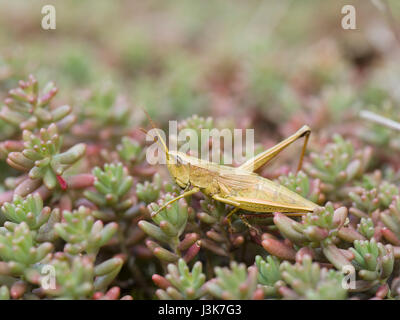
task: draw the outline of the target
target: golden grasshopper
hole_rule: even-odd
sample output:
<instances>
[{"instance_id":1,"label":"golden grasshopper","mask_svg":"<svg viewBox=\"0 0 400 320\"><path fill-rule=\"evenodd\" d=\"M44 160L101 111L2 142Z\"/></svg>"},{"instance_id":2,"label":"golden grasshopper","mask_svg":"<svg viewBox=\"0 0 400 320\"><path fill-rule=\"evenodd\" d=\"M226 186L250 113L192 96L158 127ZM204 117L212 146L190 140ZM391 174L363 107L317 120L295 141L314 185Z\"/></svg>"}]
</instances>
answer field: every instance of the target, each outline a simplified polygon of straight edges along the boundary
<instances>
[{"instance_id":1,"label":"golden grasshopper","mask_svg":"<svg viewBox=\"0 0 400 320\"><path fill-rule=\"evenodd\" d=\"M157 214L167 206L181 198L200 192L218 201L225 203L235 208L226 215L230 227L232 215L240 209L258 213L271 213L275 212L290 213L297 216L312 211L319 206L285 187L275 182L260 176L254 172L274 158L284 149L301 137L305 138L297 170L301 169L304 155L311 130L308 126L304 126L294 134L273 147L250 159L238 167L225 166L187 155L181 152L169 151L165 142L157 131L159 141L165 151L168 170L178 186L184 189L183 193L162 206L153 215ZM252 227L245 221L244 214L239 216L247 226ZM148 118L154 128L155 127L149 116Z\"/></svg>"}]
</instances>

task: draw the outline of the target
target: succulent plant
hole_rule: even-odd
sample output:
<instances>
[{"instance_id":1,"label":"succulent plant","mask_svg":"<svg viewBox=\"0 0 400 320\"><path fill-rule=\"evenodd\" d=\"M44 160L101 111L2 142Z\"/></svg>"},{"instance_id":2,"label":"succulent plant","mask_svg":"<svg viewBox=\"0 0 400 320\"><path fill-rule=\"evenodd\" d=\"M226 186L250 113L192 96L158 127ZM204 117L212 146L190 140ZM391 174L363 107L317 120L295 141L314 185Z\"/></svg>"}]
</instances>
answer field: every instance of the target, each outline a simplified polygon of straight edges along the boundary
<instances>
[{"instance_id":1,"label":"succulent plant","mask_svg":"<svg viewBox=\"0 0 400 320\"><path fill-rule=\"evenodd\" d=\"M120 163L115 164L105 164L103 170L98 167L95 167L92 172L95 177L94 187L96 191L88 190L84 193L85 197L101 208L111 209L113 210L94 211L94 215L100 219L105 220L115 220L119 214L123 214L132 204L132 200L126 197L133 183L132 177L128 175L127 169Z\"/></svg>"},{"instance_id":2,"label":"succulent plant","mask_svg":"<svg viewBox=\"0 0 400 320\"><path fill-rule=\"evenodd\" d=\"M354 187L352 192L349 193L349 197L353 200L353 206L367 214L370 214L377 209L386 209L392 201L395 196L399 195L399 190L397 186L386 181L382 181L382 175L377 171L374 175L364 175L362 184L358 187Z\"/></svg>"},{"instance_id":3,"label":"succulent plant","mask_svg":"<svg viewBox=\"0 0 400 320\"><path fill-rule=\"evenodd\" d=\"M301 263L297 263L293 265L286 261L282 262L280 269L281 275L283 280L288 286L281 287L279 291L283 296L284 298L291 299L325 300L335 300L346 299L347 293L342 284L343 275L339 272L334 270L329 270L325 268L321 268L318 263L312 263L311 256L305 256Z\"/></svg>"},{"instance_id":4,"label":"succulent plant","mask_svg":"<svg viewBox=\"0 0 400 320\"><path fill-rule=\"evenodd\" d=\"M0 288L0 300L9 300L10 298L10 292L7 286L6 285L2 285Z\"/></svg>"},{"instance_id":5,"label":"succulent plant","mask_svg":"<svg viewBox=\"0 0 400 320\"><path fill-rule=\"evenodd\" d=\"M378 242L374 239L369 240L358 240L354 241L354 248L349 248L354 254L355 258L352 262L356 268L361 279L372 282L375 281L383 282L390 276L393 271L394 263L394 258L393 247L390 245L384 245Z\"/></svg>"},{"instance_id":6,"label":"succulent plant","mask_svg":"<svg viewBox=\"0 0 400 320\"><path fill-rule=\"evenodd\" d=\"M200 201L200 203L202 210L197 215L198 219L202 222L209 225L213 225L217 223L222 223L224 219L227 212L225 204L221 203L209 198Z\"/></svg>"},{"instance_id":7,"label":"succulent plant","mask_svg":"<svg viewBox=\"0 0 400 320\"><path fill-rule=\"evenodd\" d=\"M18 126L22 130L34 130L54 123L60 132L65 131L70 128L75 121L75 116L71 114L72 108L67 105L61 106L54 109L50 108L50 103L58 91L53 82L48 83L40 93L38 82L34 76L30 75L27 81L20 81L18 87L9 91L9 97L5 99L4 104L0 112L0 118L13 125Z\"/></svg>"},{"instance_id":8,"label":"succulent plant","mask_svg":"<svg viewBox=\"0 0 400 320\"><path fill-rule=\"evenodd\" d=\"M245 241L244 236L240 233L233 233L227 229L228 225L226 220L226 216L229 211L226 205L220 202L214 200L208 197L200 201L201 210L198 211L196 218L203 224L203 232L201 232L201 244L203 248L221 257L228 257L230 251L234 250L241 246ZM247 226L244 226L240 219L235 219L232 225L236 228L241 228L246 231L248 230Z\"/></svg>"},{"instance_id":9,"label":"succulent plant","mask_svg":"<svg viewBox=\"0 0 400 320\"><path fill-rule=\"evenodd\" d=\"M121 143L117 146L117 150L119 155L122 160L126 162L131 164L134 163L139 163L143 161L144 159L145 154L143 148L137 141L126 136L125 136L121 138Z\"/></svg>"},{"instance_id":10,"label":"succulent plant","mask_svg":"<svg viewBox=\"0 0 400 320\"><path fill-rule=\"evenodd\" d=\"M399 277L395 277L397 278L393 279L392 284L390 289L391 291L390 293L391 297L392 297L398 300L400 299L400 279Z\"/></svg>"},{"instance_id":11,"label":"succulent plant","mask_svg":"<svg viewBox=\"0 0 400 320\"><path fill-rule=\"evenodd\" d=\"M337 242L338 232L345 224L347 216L347 209L343 207L334 210L332 203L327 203L326 207L318 207L312 212L304 215L301 223L293 220L282 214L275 214L274 221L275 224L282 234L296 244L301 245L307 244L313 246L320 246L321 244L325 245Z\"/></svg>"},{"instance_id":12,"label":"succulent plant","mask_svg":"<svg viewBox=\"0 0 400 320\"><path fill-rule=\"evenodd\" d=\"M8 154L12 152L22 151L23 149L23 142L15 140L6 140L1 142L0 143L0 159L3 160L7 159Z\"/></svg>"},{"instance_id":13,"label":"succulent plant","mask_svg":"<svg viewBox=\"0 0 400 320\"><path fill-rule=\"evenodd\" d=\"M311 159L311 163L305 163L304 170L312 177L318 179L322 182L321 189L326 195L330 195L329 199L334 200L331 195L338 192L343 185L352 180L360 178L367 169L371 159L372 149L368 147L363 150L354 151L355 150L351 142L343 139L340 135L334 135L332 143L328 144L320 154L314 153L310 155Z\"/></svg>"},{"instance_id":14,"label":"succulent plant","mask_svg":"<svg viewBox=\"0 0 400 320\"><path fill-rule=\"evenodd\" d=\"M343 207L334 210L332 203L328 203L324 208L320 207L316 209L311 213L309 213L303 216L303 233L312 243L316 242L324 244L336 243L337 239L338 231L343 227L346 222L348 211L347 213L347 208Z\"/></svg>"},{"instance_id":15,"label":"succulent plant","mask_svg":"<svg viewBox=\"0 0 400 320\"><path fill-rule=\"evenodd\" d=\"M114 279L119 273L121 269L124 262L121 257L116 256L105 261L99 264L94 267L94 273L95 277L94 282L94 288L97 292L100 291L105 291L107 287L111 284Z\"/></svg>"},{"instance_id":16,"label":"succulent plant","mask_svg":"<svg viewBox=\"0 0 400 320\"><path fill-rule=\"evenodd\" d=\"M111 288L106 292L104 293L99 291L95 292L93 296L93 299L98 300L118 300L119 296L120 298L120 293L121 291L119 287L115 286ZM128 295L122 296L119 300L133 300L132 296Z\"/></svg>"},{"instance_id":17,"label":"succulent plant","mask_svg":"<svg viewBox=\"0 0 400 320\"><path fill-rule=\"evenodd\" d=\"M360 222L357 226L357 231L367 239L372 239L375 233L374 223L373 223L372 219L368 218L361 218Z\"/></svg>"},{"instance_id":18,"label":"succulent plant","mask_svg":"<svg viewBox=\"0 0 400 320\"><path fill-rule=\"evenodd\" d=\"M56 297L59 299L86 299L90 297L94 289L93 286L93 281L94 273L92 260L85 256L81 257L79 256L75 256L71 259L69 259L65 256L59 255L51 261L50 264L55 270L56 282L54 287L48 286L48 288L43 288L47 295Z\"/></svg>"},{"instance_id":19,"label":"succulent plant","mask_svg":"<svg viewBox=\"0 0 400 320\"><path fill-rule=\"evenodd\" d=\"M338 246L342 241L352 242L356 239L364 239L364 237L353 228L346 226L349 223L347 218L348 214L347 208L343 207L334 210L332 203L327 203L326 207L318 207L312 212L304 215L301 223L289 218L282 214L275 214L274 219L275 224L283 236L288 239L297 246L305 246L311 248L321 248L325 258L337 268L340 269L349 264L353 256L349 251L343 249L339 249ZM293 248L282 242L272 239L267 239L262 242L263 247L270 253L282 259L293 260L295 259L296 252Z\"/></svg>"},{"instance_id":20,"label":"succulent plant","mask_svg":"<svg viewBox=\"0 0 400 320\"><path fill-rule=\"evenodd\" d=\"M162 182L161 178L159 174L155 174L152 182L146 181L142 184L143 183L138 183L136 186L136 192L139 200L145 202L143 203L149 204L156 201L159 197L162 186Z\"/></svg>"},{"instance_id":21,"label":"succulent plant","mask_svg":"<svg viewBox=\"0 0 400 320\"><path fill-rule=\"evenodd\" d=\"M2 210L6 218L10 221L18 224L22 222L25 222L31 230L35 230L39 229L42 225L46 223L50 217L51 213L50 207L43 207L43 201L39 194L29 195L24 199L17 195L14 198L12 203L7 202L2 205Z\"/></svg>"},{"instance_id":22,"label":"succulent plant","mask_svg":"<svg viewBox=\"0 0 400 320\"><path fill-rule=\"evenodd\" d=\"M310 201L320 204L324 202L325 197L320 188L320 182L318 179L311 181L307 175L303 171L299 171L299 172L295 174L291 172L286 176L282 175L279 177L278 182L286 187L291 190L294 191Z\"/></svg>"},{"instance_id":23,"label":"succulent plant","mask_svg":"<svg viewBox=\"0 0 400 320\"><path fill-rule=\"evenodd\" d=\"M218 299L230 300L234 299L238 300L245 299L245 300L252 299L263 299L263 290L260 288L257 289L257 279L258 271L256 267L252 266L247 270L246 266L242 264L238 264L235 262L231 262L230 268L226 268L216 267L215 270L216 277L208 282L207 281L206 288L208 293Z\"/></svg>"},{"instance_id":24,"label":"succulent plant","mask_svg":"<svg viewBox=\"0 0 400 320\"><path fill-rule=\"evenodd\" d=\"M386 240L394 245L399 246L400 244L400 196L396 196L392 202L388 209L380 213L380 221L382 221L385 227L382 229L382 233Z\"/></svg>"},{"instance_id":25,"label":"succulent plant","mask_svg":"<svg viewBox=\"0 0 400 320\"><path fill-rule=\"evenodd\" d=\"M67 242L64 249L68 253L74 255L84 252L88 254L92 254L96 255L101 247L107 243L113 236L116 232L118 225L115 223L110 223L103 227L103 222L94 218L90 210L90 209L80 206L78 209L71 212L67 211L62 212L64 222L55 224L54 229L59 236Z\"/></svg>"},{"instance_id":26,"label":"succulent plant","mask_svg":"<svg viewBox=\"0 0 400 320\"><path fill-rule=\"evenodd\" d=\"M204 285L206 277L202 271L202 266L201 262L197 262L194 264L191 273L186 263L183 259L179 259L177 265L170 263L167 268L168 273L165 277L155 274L152 278L154 283L160 288L155 292L159 299L164 300L170 300L174 299L181 300L190 300L202 298L206 294Z\"/></svg>"},{"instance_id":27,"label":"succulent plant","mask_svg":"<svg viewBox=\"0 0 400 320\"><path fill-rule=\"evenodd\" d=\"M167 194L156 203L152 203L148 206L151 213L151 217L154 223L142 220L138 224L141 229L148 235L158 241L156 242L149 240L146 243L147 247L151 250L156 257L162 260L169 262L177 261L182 254L182 251L186 251L184 258L187 262L194 258L200 248L200 243L196 234L189 234L181 242L180 237L185 229L189 216L193 209L189 207L183 198L169 205L164 209L158 212L163 205L174 198L174 194ZM165 249L162 245L167 245L171 250Z\"/></svg>"},{"instance_id":28,"label":"succulent plant","mask_svg":"<svg viewBox=\"0 0 400 320\"><path fill-rule=\"evenodd\" d=\"M109 125L116 125L122 128L123 127L128 124L129 118L129 114L128 107L125 100L120 96L117 93L116 89L108 83L106 83L93 90L89 98L86 102L86 108L84 108L84 116L87 117L93 121L94 120L99 128Z\"/></svg>"},{"instance_id":29,"label":"succulent plant","mask_svg":"<svg viewBox=\"0 0 400 320\"><path fill-rule=\"evenodd\" d=\"M279 296L279 287L285 284L282 280L281 276L280 267L280 261L276 257L269 255L264 259L260 256L255 256L255 264L258 270L258 280L259 286L263 289L265 297L275 297Z\"/></svg>"},{"instance_id":30,"label":"succulent plant","mask_svg":"<svg viewBox=\"0 0 400 320\"><path fill-rule=\"evenodd\" d=\"M44 292L50 296L56 297L58 299L88 299L92 297L95 291L103 290L114 278L119 271L122 265L122 259L116 258L106 261L96 266L93 265L93 260L87 256L77 256L69 257L63 254L59 254L51 260L48 265L54 268L55 282L55 287L42 288Z\"/></svg>"},{"instance_id":31,"label":"succulent plant","mask_svg":"<svg viewBox=\"0 0 400 320\"><path fill-rule=\"evenodd\" d=\"M7 163L16 169L22 171L29 172L29 179L34 180L43 180L44 185L51 190L55 188L58 183L63 190L68 187L65 181L62 177L63 173L85 155L86 144L78 144L63 152L60 151L62 146L62 139L55 124L51 124L48 128L41 128L38 136L27 130L23 131L24 150L20 152L12 152L8 154Z\"/></svg>"},{"instance_id":32,"label":"succulent plant","mask_svg":"<svg viewBox=\"0 0 400 320\"><path fill-rule=\"evenodd\" d=\"M0 257L6 264L11 273L19 275L24 274L29 267L41 261L53 250L53 246L51 243L47 242L39 244L35 241L36 232L29 229L27 223L23 222L19 224L10 223L6 222L3 227L0 227Z\"/></svg>"}]
</instances>

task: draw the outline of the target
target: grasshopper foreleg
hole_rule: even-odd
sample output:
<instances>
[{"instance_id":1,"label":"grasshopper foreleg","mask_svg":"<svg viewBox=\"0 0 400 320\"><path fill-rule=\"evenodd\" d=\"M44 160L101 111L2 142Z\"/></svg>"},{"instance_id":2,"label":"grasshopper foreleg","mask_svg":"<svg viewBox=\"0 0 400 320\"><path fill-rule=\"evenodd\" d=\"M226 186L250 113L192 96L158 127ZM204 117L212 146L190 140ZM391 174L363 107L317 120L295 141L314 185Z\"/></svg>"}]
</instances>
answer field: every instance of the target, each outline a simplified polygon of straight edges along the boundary
<instances>
[{"instance_id":1,"label":"grasshopper foreleg","mask_svg":"<svg viewBox=\"0 0 400 320\"><path fill-rule=\"evenodd\" d=\"M229 212L227 216L226 216L229 228L229 231L232 233L233 228L232 227L231 219L233 214L237 212L240 208L239 207L235 207L234 209Z\"/></svg>"},{"instance_id":2,"label":"grasshopper foreleg","mask_svg":"<svg viewBox=\"0 0 400 320\"><path fill-rule=\"evenodd\" d=\"M233 214L239 210L240 203L220 196L217 194L216 194L212 196L212 198L218 201L234 206L235 208L228 213L227 217L227 221L229 226L229 230L232 231L231 218Z\"/></svg>"},{"instance_id":3,"label":"grasshopper foreleg","mask_svg":"<svg viewBox=\"0 0 400 320\"><path fill-rule=\"evenodd\" d=\"M168 206L178 200L185 197L193 194L199 192L200 189L196 187L195 187L190 190L185 192L182 194L171 200L166 203L155 212L152 215L152 217L154 217L160 212L166 208Z\"/></svg>"}]
</instances>

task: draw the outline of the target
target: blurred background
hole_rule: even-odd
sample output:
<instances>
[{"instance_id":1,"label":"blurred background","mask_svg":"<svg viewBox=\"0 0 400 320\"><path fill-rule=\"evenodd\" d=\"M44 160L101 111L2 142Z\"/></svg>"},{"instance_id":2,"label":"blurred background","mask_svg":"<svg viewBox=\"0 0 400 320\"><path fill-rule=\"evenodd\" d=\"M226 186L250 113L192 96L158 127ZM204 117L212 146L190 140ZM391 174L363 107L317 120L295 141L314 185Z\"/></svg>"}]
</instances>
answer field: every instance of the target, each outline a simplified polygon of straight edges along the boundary
<instances>
[{"instance_id":1,"label":"blurred background","mask_svg":"<svg viewBox=\"0 0 400 320\"><path fill-rule=\"evenodd\" d=\"M0 4L0 98L4 98L8 90L32 73L43 83L53 79L61 90L56 99L70 104L84 117L90 113L121 126L138 126L143 120L143 114L138 107L144 107L160 123L165 125L167 120L180 119L196 114L215 117L220 125L261 128L260 140L278 139L291 133L304 123L311 125L313 130L329 137L332 131L356 134L358 128L352 122L360 109L369 109L399 119L398 104L400 97L399 82L400 78L398 24L400 17L400 1L352 1L284 0L278 1L260 0L238 1L130 1L126 0L110 1L87 0L51 1L24 1L2 0ZM42 30L41 25L41 7L52 3L56 9L56 30ZM345 30L341 28L342 6L351 3L356 7L356 30ZM362 131L363 137L367 137L368 132Z\"/></svg>"}]
</instances>

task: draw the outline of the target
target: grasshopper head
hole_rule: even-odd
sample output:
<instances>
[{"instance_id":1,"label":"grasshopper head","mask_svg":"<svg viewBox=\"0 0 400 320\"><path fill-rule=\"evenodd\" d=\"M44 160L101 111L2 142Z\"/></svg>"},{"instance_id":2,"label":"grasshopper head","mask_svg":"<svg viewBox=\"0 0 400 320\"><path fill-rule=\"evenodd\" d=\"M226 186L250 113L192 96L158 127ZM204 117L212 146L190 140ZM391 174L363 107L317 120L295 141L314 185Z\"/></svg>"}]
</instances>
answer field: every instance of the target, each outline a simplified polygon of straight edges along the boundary
<instances>
[{"instance_id":1,"label":"grasshopper head","mask_svg":"<svg viewBox=\"0 0 400 320\"><path fill-rule=\"evenodd\" d=\"M181 188L186 188L189 184L189 173L190 169L189 162L187 156L183 153L179 152L169 151L166 143L156 128L156 127L146 110L143 110L152 126L156 131L158 139L156 140L159 145L164 149L166 156L168 170L175 181Z\"/></svg>"},{"instance_id":2,"label":"grasshopper head","mask_svg":"<svg viewBox=\"0 0 400 320\"><path fill-rule=\"evenodd\" d=\"M189 178L190 166L185 154L178 152L174 152L170 151L168 154L167 166L169 171L171 175L174 179L177 184L182 188L188 187L189 182Z\"/></svg>"}]
</instances>

